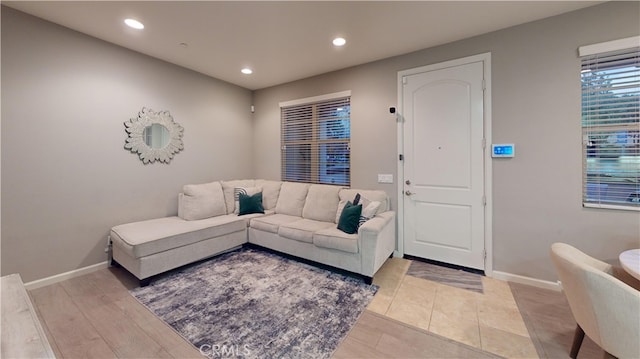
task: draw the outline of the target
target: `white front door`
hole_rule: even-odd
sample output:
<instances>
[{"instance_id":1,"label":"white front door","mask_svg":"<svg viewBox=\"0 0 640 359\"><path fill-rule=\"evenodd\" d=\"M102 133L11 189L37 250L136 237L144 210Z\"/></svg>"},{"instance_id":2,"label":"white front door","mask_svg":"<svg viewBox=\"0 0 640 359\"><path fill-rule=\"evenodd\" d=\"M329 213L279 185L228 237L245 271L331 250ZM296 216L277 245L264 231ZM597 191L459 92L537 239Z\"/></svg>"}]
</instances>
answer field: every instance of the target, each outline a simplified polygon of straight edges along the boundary
<instances>
[{"instance_id":1,"label":"white front door","mask_svg":"<svg viewBox=\"0 0 640 359\"><path fill-rule=\"evenodd\" d=\"M405 75L402 79L401 100L401 114L404 118L403 127L404 184L403 182L404 248L405 254L481 270L485 269L485 242L484 139L483 60L438 69Z\"/></svg>"}]
</instances>

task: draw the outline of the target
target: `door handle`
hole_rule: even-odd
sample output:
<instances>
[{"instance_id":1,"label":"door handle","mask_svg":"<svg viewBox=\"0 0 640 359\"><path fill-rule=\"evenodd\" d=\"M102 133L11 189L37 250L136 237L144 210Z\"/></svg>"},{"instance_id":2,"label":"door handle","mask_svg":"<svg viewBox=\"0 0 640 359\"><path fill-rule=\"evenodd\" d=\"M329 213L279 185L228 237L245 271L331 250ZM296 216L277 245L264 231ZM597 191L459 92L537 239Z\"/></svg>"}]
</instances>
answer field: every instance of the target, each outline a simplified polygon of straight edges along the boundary
<instances>
[{"instance_id":1,"label":"door handle","mask_svg":"<svg viewBox=\"0 0 640 359\"><path fill-rule=\"evenodd\" d=\"M407 190L406 192L405 190L405 195L409 196L413 194L411 191Z\"/></svg>"}]
</instances>

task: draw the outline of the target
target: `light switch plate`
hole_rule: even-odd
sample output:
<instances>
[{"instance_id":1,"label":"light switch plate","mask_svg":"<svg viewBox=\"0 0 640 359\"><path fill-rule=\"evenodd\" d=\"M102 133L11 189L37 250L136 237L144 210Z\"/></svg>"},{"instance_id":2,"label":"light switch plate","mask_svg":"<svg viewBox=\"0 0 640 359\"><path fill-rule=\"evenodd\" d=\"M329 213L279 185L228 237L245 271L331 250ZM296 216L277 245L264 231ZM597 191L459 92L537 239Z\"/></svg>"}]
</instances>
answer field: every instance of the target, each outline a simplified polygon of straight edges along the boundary
<instances>
[{"instance_id":1,"label":"light switch plate","mask_svg":"<svg viewBox=\"0 0 640 359\"><path fill-rule=\"evenodd\" d=\"M391 174L378 174L378 183L393 183L393 175Z\"/></svg>"}]
</instances>

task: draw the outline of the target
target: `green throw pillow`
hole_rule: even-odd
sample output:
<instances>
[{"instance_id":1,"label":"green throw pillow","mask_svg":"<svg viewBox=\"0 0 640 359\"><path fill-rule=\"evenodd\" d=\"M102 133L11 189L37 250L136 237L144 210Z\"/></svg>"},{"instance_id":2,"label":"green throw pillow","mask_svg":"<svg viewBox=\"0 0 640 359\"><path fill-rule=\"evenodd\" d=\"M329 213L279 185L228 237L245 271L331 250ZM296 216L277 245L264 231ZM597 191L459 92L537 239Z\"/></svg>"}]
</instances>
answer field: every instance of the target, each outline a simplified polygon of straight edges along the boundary
<instances>
[{"instance_id":1,"label":"green throw pillow","mask_svg":"<svg viewBox=\"0 0 640 359\"><path fill-rule=\"evenodd\" d=\"M250 196L243 193L239 193L239 211L238 215L242 215L256 213L264 213L264 209L262 203L262 192L260 192Z\"/></svg>"},{"instance_id":2,"label":"green throw pillow","mask_svg":"<svg viewBox=\"0 0 640 359\"><path fill-rule=\"evenodd\" d=\"M345 206L340 216L337 228L342 231L349 234L353 234L357 232L359 220L362 210L362 204L354 205L349 201Z\"/></svg>"}]
</instances>

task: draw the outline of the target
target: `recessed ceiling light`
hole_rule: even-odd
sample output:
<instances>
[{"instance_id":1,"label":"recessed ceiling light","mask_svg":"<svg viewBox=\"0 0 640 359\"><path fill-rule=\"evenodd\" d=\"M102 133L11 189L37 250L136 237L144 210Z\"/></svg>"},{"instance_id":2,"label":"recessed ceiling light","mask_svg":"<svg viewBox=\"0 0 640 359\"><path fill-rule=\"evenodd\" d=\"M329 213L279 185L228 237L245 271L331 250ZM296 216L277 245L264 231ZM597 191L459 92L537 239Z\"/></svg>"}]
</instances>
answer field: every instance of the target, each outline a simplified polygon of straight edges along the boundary
<instances>
[{"instance_id":1,"label":"recessed ceiling light","mask_svg":"<svg viewBox=\"0 0 640 359\"><path fill-rule=\"evenodd\" d=\"M334 39L333 40L333 45L336 46L344 46L346 44L346 40L344 38L338 37Z\"/></svg>"},{"instance_id":2,"label":"recessed ceiling light","mask_svg":"<svg viewBox=\"0 0 640 359\"><path fill-rule=\"evenodd\" d=\"M125 24L132 28L137 29L144 29L144 25L140 22L137 20L128 18L124 20Z\"/></svg>"},{"instance_id":3,"label":"recessed ceiling light","mask_svg":"<svg viewBox=\"0 0 640 359\"><path fill-rule=\"evenodd\" d=\"M240 71L244 74L248 75L254 73L252 72L254 71L249 68L244 68Z\"/></svg>"}]
</instances>

